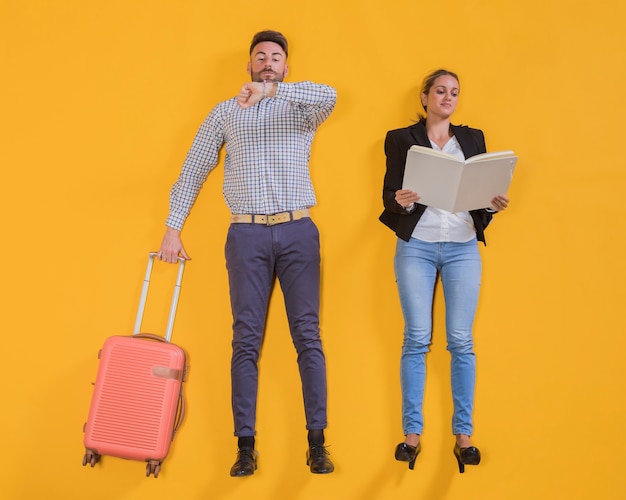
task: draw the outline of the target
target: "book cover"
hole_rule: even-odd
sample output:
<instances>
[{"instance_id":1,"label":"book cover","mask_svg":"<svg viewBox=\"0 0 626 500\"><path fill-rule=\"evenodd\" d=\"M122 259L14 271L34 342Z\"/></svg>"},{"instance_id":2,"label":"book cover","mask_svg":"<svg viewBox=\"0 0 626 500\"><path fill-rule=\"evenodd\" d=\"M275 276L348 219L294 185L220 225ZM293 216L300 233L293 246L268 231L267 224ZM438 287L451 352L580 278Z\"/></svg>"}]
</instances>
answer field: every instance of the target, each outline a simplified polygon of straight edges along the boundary
<instances>
[{"instance_id":1,"label":"book cover","mask_svg":"<svg viewBox=\"0 0 626 500\"><path fill-rule=\"evenodd\" d=\"M518 158L512 151L501 151L476 155L464 161L452 155L430 148L414 145L408 150L402 189L409 189L421 196L418 203L448 211L453 213L490 207L494 196L507 193Z\"/></svg>"}]
</instances>

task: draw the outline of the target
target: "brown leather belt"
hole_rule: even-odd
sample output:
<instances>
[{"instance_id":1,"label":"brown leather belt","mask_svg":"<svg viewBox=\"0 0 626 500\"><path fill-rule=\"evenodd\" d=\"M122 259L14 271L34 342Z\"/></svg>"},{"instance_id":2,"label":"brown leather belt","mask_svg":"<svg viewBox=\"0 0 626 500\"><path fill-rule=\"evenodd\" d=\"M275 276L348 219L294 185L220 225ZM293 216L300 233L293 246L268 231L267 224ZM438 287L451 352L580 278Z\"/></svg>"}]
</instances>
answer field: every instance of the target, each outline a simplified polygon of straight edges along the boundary
<instances>
[{"instance_id":1,"label":"brown leather belt","mask_svg":"<svg viewBox=\"0 0 626 500\"><path fill-rule=\"evenodd\" d=\"M308 209L304 209L298 210L284 212L271 215L245 214L233 214L231 217L231 223L249 223L262 224L270 226L300 219L310 216Z\"/></svg>"}]
</instances>

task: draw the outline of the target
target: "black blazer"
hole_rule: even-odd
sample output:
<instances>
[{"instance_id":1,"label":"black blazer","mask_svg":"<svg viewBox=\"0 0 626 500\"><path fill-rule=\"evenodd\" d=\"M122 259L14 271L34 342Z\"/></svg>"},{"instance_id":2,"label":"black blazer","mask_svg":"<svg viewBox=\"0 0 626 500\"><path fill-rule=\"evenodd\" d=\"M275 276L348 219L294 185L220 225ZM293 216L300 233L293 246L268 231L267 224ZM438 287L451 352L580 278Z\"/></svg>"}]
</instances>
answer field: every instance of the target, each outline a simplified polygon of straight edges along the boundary
<instances>
[{"instance_id":1,"label":"black blazer","mask_svg":"<svg viewBox=\"0 0 626 500\"><path fill-rule=\"evenodd\" d=\"M413 212L407 213L405 209L395 201L395 192L402 188L405 165L408 150L413 145L431 147L424 123L420 122L408 127L389 131L385 139L386 171L383 189L383 202L385 209L378 219L395 232L398 237L406 241L410 240L412 233L427 206L418 203ZM459 126L451 125L451 130L459 143L466 159L487 151L483 131L465 126ZM485 244L484 230L491 221L493 213L484 209L469 211L473 220L477 235L477 239Z\"/></svg>"}]
</instances>

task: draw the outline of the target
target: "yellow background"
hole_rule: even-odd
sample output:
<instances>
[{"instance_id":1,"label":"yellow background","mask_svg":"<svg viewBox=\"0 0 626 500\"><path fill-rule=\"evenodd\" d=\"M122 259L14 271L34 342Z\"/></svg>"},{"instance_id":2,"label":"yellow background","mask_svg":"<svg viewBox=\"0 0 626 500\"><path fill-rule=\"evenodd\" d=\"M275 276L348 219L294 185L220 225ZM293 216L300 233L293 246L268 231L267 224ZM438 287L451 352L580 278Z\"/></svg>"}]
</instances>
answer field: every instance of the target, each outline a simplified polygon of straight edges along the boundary
<instances>
[{"instance_id":1,"label":"yellow background","mask_svg":"<svg viewBox=\"0 0 626 500\"><path fill-rule=\"evenodd\" d=\"M2 0L0 7L0 160L2 168L2 343L0 481L3 498L100 499L315 499L529 499L617 499L626 496L623 462L626 440L624 301L624 165L623 136L626 40L623 2L581 0L454 0L442 3L411 0L230 1ZM97 367L97 353L107 335L131 333L148 252L160 244L170 188L199 125L214 104L235 94L246 79L247 48L253 32L267 28L282 30L291 41L289 81L312 80L333 85L338 91L337 108L315 137L311 167L319 202L312 215L320 228L323 254L322 327L329 372L329 425L326 436L337 470L330 476L313 476L305 465L306 434L296 364L278 286L273 299L261 363L257 447L260 453L259 471L250 479L229 478L236 447L230 410L230 315L223 247L229 217L221 196L221 166L209 178L182 235L192 259L186 270L173 339L190 353L189 413L158 480L145 478L143 464L106 457L93 469L82 466L82 432ZM483 451L483 462L460 476L452 452L451 409L441 290L437 290L434 341L428 364L423 451L413 472L393 459L393 449L402 438L400 420L399 359L403 324L393 274L394 235L378 222L384 166L383 139L387 130L409 125L418 111L418 86L425 73L441 65L460 73L462 93L455 121L484 129L489 150L513 149L520 157L510 193L512 204L487 230L482 294L475 325L478 372L474 441ZM156 265L144 330L163 333L174 267Z\"/></svg>"}]
</instances>

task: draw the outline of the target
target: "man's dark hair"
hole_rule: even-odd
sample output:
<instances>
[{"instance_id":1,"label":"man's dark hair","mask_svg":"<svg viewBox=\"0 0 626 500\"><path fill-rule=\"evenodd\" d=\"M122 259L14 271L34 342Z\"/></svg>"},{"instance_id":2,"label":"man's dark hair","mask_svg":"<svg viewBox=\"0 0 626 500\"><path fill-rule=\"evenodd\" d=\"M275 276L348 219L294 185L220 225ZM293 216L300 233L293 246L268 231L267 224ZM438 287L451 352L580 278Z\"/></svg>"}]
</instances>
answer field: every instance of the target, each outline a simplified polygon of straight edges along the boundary
<instances>
[{"instance_id":1,"label":"man's dark hair","mask_svg":"<svg viewBox=\"0 0 626 500\"><path fill-rule=\"evenodd\" d=\"M283 34L277 31L269 30L265 30L257 33L254 36L251 43L249 53L251 56L254 47L260 43L265 42L273 42L277 44L282 48L285 53L286 57L288 56L288 44L287 40Z\"/></svg>"}]
</instances>

